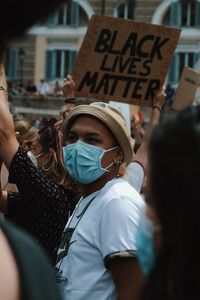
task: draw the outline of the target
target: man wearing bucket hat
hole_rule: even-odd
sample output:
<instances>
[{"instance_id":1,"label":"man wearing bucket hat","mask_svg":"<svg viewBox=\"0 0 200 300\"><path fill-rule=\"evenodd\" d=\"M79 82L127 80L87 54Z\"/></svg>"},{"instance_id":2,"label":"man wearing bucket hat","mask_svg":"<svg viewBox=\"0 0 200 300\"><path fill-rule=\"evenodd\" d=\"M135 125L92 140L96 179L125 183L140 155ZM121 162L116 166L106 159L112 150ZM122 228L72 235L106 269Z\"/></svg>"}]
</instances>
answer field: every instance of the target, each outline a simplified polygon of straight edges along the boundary
<instances>
[{"instance_id":1,"label":"man wearing bucket hat","mask_svg":"<svg viewBox=\"0 0 200 300\"><path fill-rule=\"evenodd\" d=\"M57 258L57 278L65 300L77 300L84 299L91 300L134 299L138 298L141 277L135 256L137 250L135 246L135 235L139 222L139 216L144 204L142 199L136 190L126 181L118 175L120 165L124 162L131 162L133 154L126 127L126 121L118 110L107 104L99 102L88 105L81 105L74 108L65 119L63 126L63 135L65 144L63 151L64 162L67 171L73 179L79 183L83 197L79 201L64 231Z\"/></svg>"}]
</instances>

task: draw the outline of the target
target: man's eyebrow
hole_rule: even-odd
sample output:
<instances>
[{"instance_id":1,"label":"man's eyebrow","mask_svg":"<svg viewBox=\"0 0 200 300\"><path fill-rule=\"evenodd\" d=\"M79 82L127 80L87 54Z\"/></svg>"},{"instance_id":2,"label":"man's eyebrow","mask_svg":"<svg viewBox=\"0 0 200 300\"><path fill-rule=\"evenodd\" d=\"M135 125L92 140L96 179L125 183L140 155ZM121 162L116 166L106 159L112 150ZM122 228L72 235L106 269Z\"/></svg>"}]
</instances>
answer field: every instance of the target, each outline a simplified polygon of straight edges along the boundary
<instances>
[{"instance_id":1,"label":"man's eyebrow","mask_svg":"<svg viewBox=\"0 0 200 300\"><path fill-rule=\"evenodd\" d=\"M88 132L84 134L86 137L90 137L93 136L91 137L97 136L95 137L100 136L101 136L101 134L97 132ZM72 130L70 130L67 135L77 135L78 133L76 131Z\"/></svg>"},{"instance_id":2,"label":"man's eyebrow","mask_svg":"<svg viewBox=\"0 0 200 300\"><path fill-rule=\"evenodd\" d=\"M77 135L77 133L75 131L71 130L69 130L67 134L67 135L72 134Z\"/></svg>"},{"instance_id":3,"label":"man's eyebrow","mask_svg":"<svg viewBox=\"0 0 200 300\"><path fill-rule=\"evenodd\" d=\"M94 136L99 137L101 136L100 133L96 132L88 132L90 133L86 133L85 136L88 137L96 137Z\"/></svg>"}]
</instances>

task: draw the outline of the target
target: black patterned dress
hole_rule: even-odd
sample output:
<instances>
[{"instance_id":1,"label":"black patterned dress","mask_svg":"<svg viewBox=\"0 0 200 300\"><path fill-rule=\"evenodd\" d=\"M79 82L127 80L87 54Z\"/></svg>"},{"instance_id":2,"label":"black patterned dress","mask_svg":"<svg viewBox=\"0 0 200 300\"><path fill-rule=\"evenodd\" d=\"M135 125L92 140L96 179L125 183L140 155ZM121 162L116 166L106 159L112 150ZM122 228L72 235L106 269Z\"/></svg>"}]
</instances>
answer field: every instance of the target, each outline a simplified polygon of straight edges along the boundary
<instances>
[{"instance_id":1,"label":"black patterned dress","mask_svg":"<svg viewBox=\"0 0 200 300\"><path fill-rule=\"evenodd\" d=\"M69 214L69 199L67 191L54 183L51 179L45 177L40 170L33 165L26 152L21 148L19 148L11 163L9 171L9 182L14 183L18 186L19 193L13 192L8 192L8 206L6 218L26 231L34 238L37 240L44 249L46 253L50 258L52 263L55 264L57 249L59 245L63 230L66 224Z\"/></svg>"}]
</instances>

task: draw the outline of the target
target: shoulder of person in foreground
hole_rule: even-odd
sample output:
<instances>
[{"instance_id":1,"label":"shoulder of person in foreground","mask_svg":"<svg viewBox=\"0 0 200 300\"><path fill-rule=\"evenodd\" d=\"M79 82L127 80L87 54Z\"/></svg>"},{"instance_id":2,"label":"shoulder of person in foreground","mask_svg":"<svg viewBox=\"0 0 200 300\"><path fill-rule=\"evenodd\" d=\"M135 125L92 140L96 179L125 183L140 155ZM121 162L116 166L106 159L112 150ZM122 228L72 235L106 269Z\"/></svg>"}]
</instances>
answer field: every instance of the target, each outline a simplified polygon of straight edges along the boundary
<instances>
[{"instance_id":1,"label":"shoulder of person in foreground","mask_svg":"<svg viewBox=\"0 0 200 300\"><path fill-rule=\"evenodd\" d=\"M53 270L50 266L49 262L37 244L23 232L12 225L4 221L0 221L0 236L1 254L0 258L1 272L5 275L1 277L0 282L1 292L3 292L6 297L10 294L10 299L37 300L57 300L61 299L57 288ZM7 289L8 285L13 288ZM3 299L9 299L4 297Z\"/></svg>"}]
</instances>

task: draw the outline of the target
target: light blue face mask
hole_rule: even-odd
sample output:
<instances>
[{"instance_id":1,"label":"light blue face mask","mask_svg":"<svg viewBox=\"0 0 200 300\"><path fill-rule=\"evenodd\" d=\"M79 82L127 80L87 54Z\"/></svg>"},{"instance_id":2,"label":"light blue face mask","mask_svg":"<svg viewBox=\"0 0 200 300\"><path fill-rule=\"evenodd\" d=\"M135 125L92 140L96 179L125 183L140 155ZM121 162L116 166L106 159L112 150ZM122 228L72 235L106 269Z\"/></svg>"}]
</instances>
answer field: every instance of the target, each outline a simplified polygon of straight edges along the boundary
<instances>
[{"instance_id":1,"label":"light blue face mask","mask_svg":"<svg viewBox=\"0 0 200 300\"><path fill-rule=\"evenodd\" d=\"M136 236L137 257L138 261L140 265L141 269L145 276L148 276L153 267L155 261L155 257L156 257L153 238L154 238L154 234L155 232L160 230L159 226L155 226L151 220L147 216L145 212L143 212L141 218L141 222L138 229Z\"/></svg>"},{"instance_id":2,"label":"light blue face mask","mask_svg":"<svg viewBox=\"0 0 200 300\"><path fill-rule=\"evenodd\" d=\"M34 165L34 166L38 167L37 159L45 154L44 152L41 153L36 156L30 151L28 151L27 154L31 160Z\"/></svg>"},{"instance_id":3,"label":"light blue face mask","mask_svg":"<svg viewBox=\"0 0 200 300\"><path fill-rule=\"evenodd\" d=\"M31 160L35 167L36 166L37 168L37 160L34 154L30 151L28 151L27 154Z\"/></svg>"},{"instance_id":4,"label":"light blue face mask","mask_svg":"<svg viewBox=\"0 0 200 300\"><path fill-rule=\"evenodd\" d=\"M114 161L108 166L106 168L102 168L101 164L101 160L105 152L111 151L119 146L116 146L107 150L103 149L103 148L88 144L78 140L77 142L63 147L63 153L64 163L67 170L71 177L78 182L84 184L88 184L94 181L100 177L106 172L108 172L108 168L113 165Z\"/></svg>"}]
</instances>

